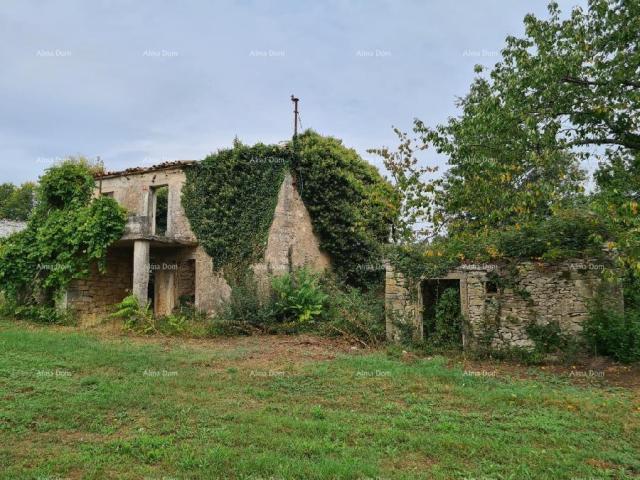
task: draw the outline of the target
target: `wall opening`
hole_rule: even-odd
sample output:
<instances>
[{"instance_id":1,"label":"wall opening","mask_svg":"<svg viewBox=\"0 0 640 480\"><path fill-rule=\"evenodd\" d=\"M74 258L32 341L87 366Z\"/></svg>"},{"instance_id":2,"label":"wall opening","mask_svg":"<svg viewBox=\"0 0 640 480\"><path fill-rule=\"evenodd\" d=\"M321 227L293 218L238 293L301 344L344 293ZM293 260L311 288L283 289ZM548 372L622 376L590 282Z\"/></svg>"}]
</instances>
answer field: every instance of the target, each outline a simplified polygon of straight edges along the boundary
<instances>
[{"instance_id":1,"label":"wall opening","mask_svg":"<svg viewBox=\"0 0 640 480\"><path fill-rule=\"evenodd\" d=\"M440 346L463 347L463 319L461 310L460 279L429 279L422 282L421 287L423 310L422 314L424 338L428 341Z\"/></svg>"},{"instance_id":2,"label":"wall opening","mask_svg":"<svg viewBox=\"0 0 640 480\"><path fill-rule=\"evenodd\" d=\"M486 282L485 283L485 293L488 294L497 294L498 292L498 286L496 282L492 281L488 281Z\"/></svg>"},{"instance_id":3,"label":"wall opening","mask_svg":"<svg viewBox=\"0 0 640 480\"><path fill-rule=\"evenodd\" d=\"M168 206L168 185L152 188L152 233L155 235L163 236L167 233L169 209Z\"/></svg>"}]
</instances>

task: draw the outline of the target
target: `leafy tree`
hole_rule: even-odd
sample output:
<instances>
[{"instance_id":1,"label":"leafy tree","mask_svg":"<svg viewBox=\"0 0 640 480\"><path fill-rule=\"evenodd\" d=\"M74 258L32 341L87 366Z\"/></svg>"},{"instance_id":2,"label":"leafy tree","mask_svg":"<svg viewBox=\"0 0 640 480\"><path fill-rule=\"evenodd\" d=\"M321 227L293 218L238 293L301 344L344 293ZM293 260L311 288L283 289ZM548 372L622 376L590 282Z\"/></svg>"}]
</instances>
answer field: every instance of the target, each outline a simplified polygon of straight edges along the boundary
<instances>
[{"instance_id":1,"label":"leafy tree","mask_svg":"<svg viewBox=\"0 0 640 480\"><path fill-rule=\"evenodd\" d=\"M0 218L23 221L27 220L34 206L35 188L35 183L27 182L18 187L14 186L13 184L7 183L0 185Z\"/></svg>"},{"instance_id":2,"label":"leafy tree","mask_svg":"<svg viewBox=\"0 0 640 480\"><path fill-rule=\"evenodd\" d=\"M16 187L14 184L10 183L2 183L4 184L0 184L0 210L4 205L13 193L15 191Z\"/></svg>"},{"instance_id":3,"label":"leafy tree","mask_svg":"<svg viewBox=\"0 0 640 480\"><path fill-rule=\"evenodd\" d=\"M18 305L52 305L57 295L74 279L86 276L92 263L96 262L101 269L107 268L105 263L107 248L123 234L126 219L124 210L111 198L103 197L91 199L94 182L91 170L81 161L70 159L47 170L41 178L37 188L38 206L31 216L26 229L0 241L0 284L7 299Z\"/></svg>"},{"instance_id":4,"label":"leafy tree","mask_svg":"<svg viewBox=\"0 0 640 480\"><path fill-rule=\"evenodd\" d=\"M568 18L563 20L557 3L549 4L549 17L546 21L529 14L524 18L525 33L522 38L508 37L499 63L485 77L482 66L475 67L479 76L473 81L469 93L459 101L461 115L433 128L416 119L413 126L414 138L399 132L400 146L396 151L378 150L405 195L405 200L432 228L431 234L445 229L451 234L514 227L538 222L573 204L580 197L584 175L578 168L578 161L591 153L579 148L588 145L609 145L609 160L614 152L624 164L631 162L639 145L640 84L637 80L640 67L638 33L640 18L640 4L623 0L590 0L588 10L574 9ZM416 153L430 147L448 157L449 169L442 178L426 181L418 165ZM602 178L623 174L623 169L605 161Z\"/></svg>"}]
</instances>

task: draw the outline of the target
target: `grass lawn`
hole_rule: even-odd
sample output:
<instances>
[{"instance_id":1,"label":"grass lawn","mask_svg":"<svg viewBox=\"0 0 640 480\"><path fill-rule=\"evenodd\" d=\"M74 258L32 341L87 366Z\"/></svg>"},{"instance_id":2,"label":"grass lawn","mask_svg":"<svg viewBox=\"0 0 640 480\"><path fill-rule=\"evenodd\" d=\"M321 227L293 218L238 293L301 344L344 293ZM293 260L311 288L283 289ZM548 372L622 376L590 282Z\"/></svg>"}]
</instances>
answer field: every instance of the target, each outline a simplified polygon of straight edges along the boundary
<instances>
[{"instance_id":1,"label":"grass lawn","mask_svg":"<svg viewBox=\"0 0 640 480\"><path fill-rule=\"evenodd\" d=\"M384 352L363 352L333 341L312 337L259 337L207 340L143 338L0 321L0 479L212 479L216 478L283 479L377 478L564 479L640 478L640 400L637 388L607 386L598 382L576 385L572 378L537 371L526 378L500 371L474 375L444 358L392 358Z\"/></svg>"}]
</instances>

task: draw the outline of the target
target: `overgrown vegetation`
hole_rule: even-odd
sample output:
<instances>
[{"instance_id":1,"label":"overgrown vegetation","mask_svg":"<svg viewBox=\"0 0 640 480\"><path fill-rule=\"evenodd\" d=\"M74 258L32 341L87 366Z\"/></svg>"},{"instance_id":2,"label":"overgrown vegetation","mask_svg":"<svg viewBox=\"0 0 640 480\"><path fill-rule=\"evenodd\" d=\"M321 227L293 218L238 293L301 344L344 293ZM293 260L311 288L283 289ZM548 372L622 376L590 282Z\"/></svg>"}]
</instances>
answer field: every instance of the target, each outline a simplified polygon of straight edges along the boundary
<instances>
[{"instance_id":1,"label":"overgrown vegetation","mask_svg":"<svg viewBox=\"0 0 640 480\"><path fill-rule=\"evenodd\" d=\"M307 326L322 314L328 296L322 292L319 283L319 275L312 273L304 267L293 272L274 277L271 284L274 298L273 305L273 316L275 321L279 323L281 328L291 328L295 329Z\"/></svg>"},{"instance_id":2,"label":"overgrown vegetation","mask_svg":"<svg viewBox=\"0 0 640 480\"><path fill-rule=\"evenodd\" d=\"M381 284L383 245L389 241L399 208L399 193L353 150L345 147L337 139L306 131L286 147L259 144L249 147L236 140L232 149L220 151L187 171L187 182L183 191L183 203L191 225L206 251L212 256L215 268L221 270L232 288L231 296L223 311L211 320L209 334L249 334L254 331L289 332L321 328L334 334L340 331L362 343L378 343L384 326L382 314L372 315L362 299ZM274 278L271 287L272 295L260 295L250 266L263 258L281 184L287 172L292 174L297 188L309 212L314 230L320 238L321 248L331 256L336 276L330 287L317 276L305 270L296 270ZM347 304L360 309L338 320L335 316L337 311L343 311ZM362 290L352 289L354 284Z\"/></svg>"},{"instance_id":3,"label":"overgrown vegetation","mask_svg":"<svg viewBox=\"0 0 640 480\"><path fill-rule=\"evenodd\" d=\"M91 198L94 184L91 167L84 159L70 159L50 168L40 179L37 189L38 205L30 216L26 229L0 241L0 283L7 305L14 308L15 315L26 315L38 319L51 315L52 320L57 317L51 313L56 301L72 279L86 277L92 264L97 264L100 270L104 270L107 247L122 236L125 224L125 213L114 200L106 197Z\"/></svg>"},{"instance_id":4,"label":"overgrown vegetation","mask_svg":"<svg viewBox=\"0 0 640 480\"><path fill-rule=\"evenodd\" d=\"M400 197L398 191L380 175L376 168L364 161L355 151L344 146L340 140L332 137L324 137L309 130L297 137L294 169L297 176L301 195L310 214L314 228L321 240L321 247L332 256L338 274L352 284L361 286L380 278L382 257L381 245L388 243L399 214Z\"/></svg>"},{"instance_id":5,"label":"overgrown vegetation","mask_svg":"<svg viewBox=\"0 0 640 480\"><path fill-rule=\"evenodd\" d=\"M569 258L603 258L603 247L608 247L607 263L614 261L620 270L640 272L640 217L638 213L640 178L639 83L635 81L640 63L637 35L640 8L637 3L620 0L589 0L588 9L574 8L565 20L556 2L549 3L547 20L528 15L524 19L525 33L521 38L508 37L498 63L486 74L483 66L474 68L477 74L467 94L459 100L460 114L435 127L415 119L411 135L396 129L399 141L397 149L381 148L372 151L381 156L402 196L401 218L397 231L402 244L389 253L391 261L410 279L440 275L451 268L467 262L512 262L522 259L556 261ZM609 326L617 333L608 339L593 330L589 341L600 345L600 352L614 352L606 344L618 339L619 345L634 345L637 306L627 302L624 319L613 313L595 310L594 323ZM447 157L447 170L438 177L436 167L420 161L419 155L427 148ZM580 161L598 156L594 192L585 193L586 172L580 170ZM587 145L605 149L583 149Z\"/></svg>"},{"instance_id":6,"label":"overgrown vegetation","mask_svg":"<svg viewBox=\"0 0 640 480\"><path fill-rule=\"evenodd\" d=\"M153 316L149 305L140 305L135 296L129 296L115 306L111 318L124 319L124 330L144 334L180 335L200 337L234 336L238 335L314 333L329 336L342 336L355 344L367 347L379 346L385 341L385 323L384 298L380 288L364 290L341 283L334 275L313 273L302 267L288 274L273 278L270 290L260 286L251 274L241 280L231 291L230 297L219 311L211 314L202 313L191 307L181 307L170 315L157 318Z\"/></svg>"},{"instance_id":7,"label":"overgrown vegetation","mask_svg":"<svg viewBox=\"0 0 640 480\"><path fill-rule=\"evenodd\" d=\"M634 272L629 272L623 284L624 290L624 311L620 310L619 306L614 303L605 290L599 292L592 304L590 320L584 324L584 335L593 354L609 355L619 361L626 363L640 361L640 280Z\"/></svg>"},{"instance_id":8,"label":"overgrown vegetation","mask_svg":"<svg viewBox=\"0 0 640 480\"><path fill-rule=\"evenodd\" d=\"M28 218L35 204L35 191L36 185L30 181L18 186L8 183L0 184L0 219L5 219L17 221L26 221Z\"/></svg>"},{"instance_id":9,"label":"overgrown vegetation","mask_svg":"<svg viewBox=\"0 0 640 480\"><path fill-rule=\"evenodd\" d=\"M228 280L234 284L245 275L249 265L257 262L265 252L269 228L272 222L277 201L277 196L291 158L290 150L284 147L260 144L247 146L236 140L232 149L222 150L209 156L186 172L187 181L183 189L183 204L193 230L203 247L212 258L216 269L223 269Z\"/></svg>"},{"instance_id":10,"label":"overgrown vegetation","mask_svg":"<svg viewBox=\"0 0 640 480\"><path fill-rule=\"evenodd\" d=\"M399 197L394 188L382 178L375 168L362 160L354 150L344 147L338 139L322 136L312 131L307 131L297 137L292 146L255 145L249 147L236 140L233 148L213 154L187 172L187 182L183 191L183 203L193 229L206 251L212 256L216 269L222 269L229 280L233 275L243 278L249 265L260 260L265 250L269 228L272 222L278 193L286 172L291 172L296 180L296 185L310 214L315 232L319 235L322 249L331 255L338 273L349 282L362 285L371 278L380 276L381 245L389 241L392 226L398 214Z\"/></svg>"}]
</instances>

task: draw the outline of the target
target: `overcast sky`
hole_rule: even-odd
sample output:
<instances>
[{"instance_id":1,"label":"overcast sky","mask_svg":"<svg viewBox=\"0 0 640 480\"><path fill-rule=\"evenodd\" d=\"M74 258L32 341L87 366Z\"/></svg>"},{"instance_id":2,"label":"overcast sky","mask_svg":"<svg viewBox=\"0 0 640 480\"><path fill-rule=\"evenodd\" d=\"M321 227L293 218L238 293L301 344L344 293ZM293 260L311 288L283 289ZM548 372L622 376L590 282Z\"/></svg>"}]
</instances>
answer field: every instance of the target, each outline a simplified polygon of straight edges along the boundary
<instances>
[{"instance_id":1,"label":"overcast sky","mask_svg":"<svg viewBox=\"0 0 640 480\"><path fill-rule=\"evenodd\" d=\"M366 153L367 148L396 144L392 124L407 130L415 116L433 125L456 113L455 98L467 93L475 63L493 65L507 35L523 33L522 20L527 12L545 16L545 0L334 1L132 1L83 0L71 1L1 0L0 7L0 183L35 180L52 162L69 155L100 156L109 170L179 159L199 159L220 148L230 146L236 135L245 143L284 141L292 135L291 93L299 96L302 126L338 137L376 165L381 163ZM559 1L564 11L585 1Z\"/></svg>"}]
</instances>

